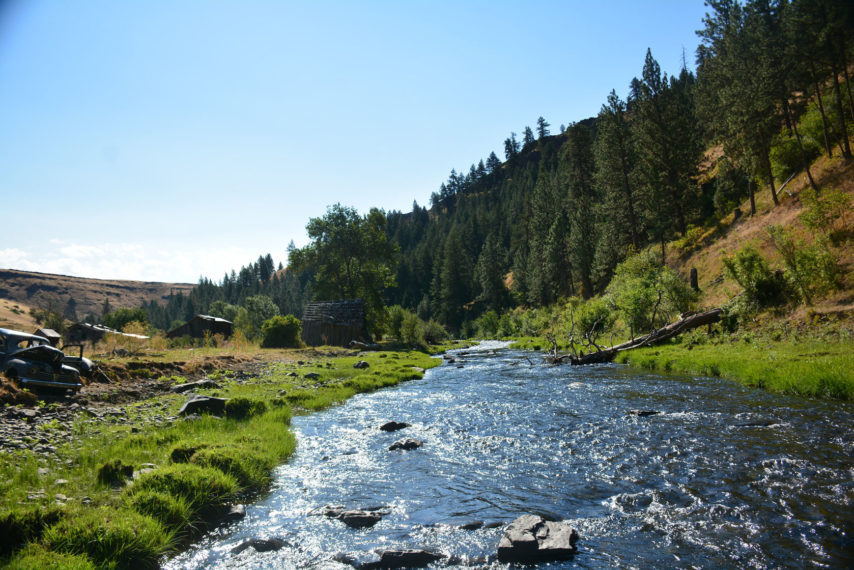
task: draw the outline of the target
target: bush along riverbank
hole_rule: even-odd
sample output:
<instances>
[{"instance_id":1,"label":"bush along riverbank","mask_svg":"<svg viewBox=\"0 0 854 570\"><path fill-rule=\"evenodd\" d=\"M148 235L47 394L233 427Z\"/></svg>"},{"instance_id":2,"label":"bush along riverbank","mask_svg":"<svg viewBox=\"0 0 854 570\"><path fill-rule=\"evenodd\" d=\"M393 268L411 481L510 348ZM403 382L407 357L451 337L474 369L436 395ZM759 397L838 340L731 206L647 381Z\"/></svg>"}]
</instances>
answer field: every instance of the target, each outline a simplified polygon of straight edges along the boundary
<instances>
[{"instance_id":1,"label":"bush along riverbank","mask_svg":"<svg viewBox=\"0 0 854 570\"><path fill-rule=\"evenodd\" d=\"M270 363L257 376L218 370L191 386L181 376L162 380L173 385L165 394L103 413L81 408L70 425L53 419L37 425L50 441L51 431L70 432L40 453L30 448L9 451L0 461L0 563L15 568L155 568L163 555L177 551L206 529L241 516L241 505L268 487L273 469L295 452L296 440L289 426L292 414L309 413L341 402L358 393L371 391L421 377L425 370L441 363L424 352L382 351L349 356L293 351L287 361ZM205 402L217 413L189 413L188 399ZM25 423L38 417L38 411L6 409Z\"/></svg>"}]
</instances>

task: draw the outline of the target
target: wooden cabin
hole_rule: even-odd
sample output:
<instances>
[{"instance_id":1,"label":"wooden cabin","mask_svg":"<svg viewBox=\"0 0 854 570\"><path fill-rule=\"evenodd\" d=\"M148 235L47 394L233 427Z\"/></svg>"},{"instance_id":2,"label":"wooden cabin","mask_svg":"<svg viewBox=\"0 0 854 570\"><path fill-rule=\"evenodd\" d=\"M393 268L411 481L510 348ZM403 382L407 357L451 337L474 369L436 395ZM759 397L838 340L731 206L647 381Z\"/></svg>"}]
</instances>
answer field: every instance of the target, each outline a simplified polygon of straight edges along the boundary
<instances>
[{"instance_id":1,"label":"wooden cabin","mask_svg":"<svg viewBox=\"0 0 854 570\"><path fill-rule=\"evenodd\" d=\"M186 336L194 338L204 338L206 331L211 335L220 334L225 338L229 338L233 332L233 326L232 322L221 318L199 314L194 317L187 323L170 331L166 334L167 338L178 338Z\"/></svg>"},{"instance_id":2,"label":"wooden cabin","mask_svg":"<svg viewBox=\"0 0 854 570\"><path fill-rule=\"evenodd\" d=\"M304 310L302 320L302 339L304 343L310 346L330 345L335 346L346 346L354 340L366 343L373 342L368 329L364 301L360 299L347 300L312 302L307 304Z\"/></svg>"}]
</instances>

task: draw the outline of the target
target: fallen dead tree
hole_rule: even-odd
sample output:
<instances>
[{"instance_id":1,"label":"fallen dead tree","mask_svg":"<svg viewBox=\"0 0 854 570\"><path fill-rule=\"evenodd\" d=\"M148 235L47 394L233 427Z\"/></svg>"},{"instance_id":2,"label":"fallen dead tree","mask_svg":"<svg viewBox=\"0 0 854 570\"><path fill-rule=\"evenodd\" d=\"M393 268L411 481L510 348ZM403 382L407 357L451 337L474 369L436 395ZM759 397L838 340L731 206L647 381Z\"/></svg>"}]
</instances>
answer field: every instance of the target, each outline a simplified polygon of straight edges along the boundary
<instances>
[{"instance_id":1,"label":"fallen dead tree","mask_svg":"<svg viewBox=\"0 0 854 570\"><path fill-rule=\"evenodd\" d=\"M620 344L605 348L601 348L594 344L589 342L596 350L586 354L582 352L578 353L558 354L556 340L552 337L548 337L552 345L552 350L547 360L554 364L569 363L573 365L591 364L611 362L619 352L656 344L672 338L684 332L703 326L719 322L722 309L716 308L705 312L692 314L643 336Z\"/></svg>"}]
</instances>

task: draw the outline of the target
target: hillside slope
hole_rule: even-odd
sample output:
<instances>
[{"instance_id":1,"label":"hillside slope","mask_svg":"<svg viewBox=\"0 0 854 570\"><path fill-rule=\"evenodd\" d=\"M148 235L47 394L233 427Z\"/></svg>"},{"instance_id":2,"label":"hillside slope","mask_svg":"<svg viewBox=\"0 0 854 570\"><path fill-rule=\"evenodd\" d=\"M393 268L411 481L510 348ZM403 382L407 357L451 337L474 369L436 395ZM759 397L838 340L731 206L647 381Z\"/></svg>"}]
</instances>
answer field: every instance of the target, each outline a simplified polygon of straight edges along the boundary
<instances>
[{"instance_id":1,"label":"hillside slope","mask_svg":"<svg viewBox=\"0 0 854 570\"><path fill-rule=\"evenodd\" d=\"M745 215L735 222L732 214L723 219L717 228L707 228L702 237L693 242L683 240L670 243L669 260L686 276L692 267L698 270L700 287L704 294L704 303L710 306L720 306L739 292L739 286L728 279L724 279L723 258L749 244L756 248L770 263L773 268L783 268L783 262L768 240L766 228L777 224L792 232L795 237L809 242L812 238L799 216L806 210L801 193L809 188L805 174L799 174L779 196L780 203L777 207L771 203L770 192L766 187L757 196L757 214L753 217ZM818 300L809 310L814 313L832 313L851 314L854 310L854 247L851 234L851 226L854 216L850 217L844 239L833 245L832 249L840 264L842 272L842 288L827 298ZM841 190L854 200L854 162L837 157L830 159L822 157L812 165L811 170L818 186L827 190ZM750 212L746 201L740 206L741 212Z\"/></svg>"},{"instance_id":2,"label":"hillside slope","mask_svg":"<svg viewBox=\"0 0 854 570\"><path fill-rule=\"evenodd\" d=\"M64 312L72 299L75 312L80 318L89 313L99 315L106 299L112 308L127 307L138 307L144 302L150 301L165 302L171 293L187 293L196 286L191 284L93 279L6 269L0 269L0 299L5 310L0 315L0 326L22 326L30 324L27 315L29 308L48 309Z\"/></svg>"}]
</instances>

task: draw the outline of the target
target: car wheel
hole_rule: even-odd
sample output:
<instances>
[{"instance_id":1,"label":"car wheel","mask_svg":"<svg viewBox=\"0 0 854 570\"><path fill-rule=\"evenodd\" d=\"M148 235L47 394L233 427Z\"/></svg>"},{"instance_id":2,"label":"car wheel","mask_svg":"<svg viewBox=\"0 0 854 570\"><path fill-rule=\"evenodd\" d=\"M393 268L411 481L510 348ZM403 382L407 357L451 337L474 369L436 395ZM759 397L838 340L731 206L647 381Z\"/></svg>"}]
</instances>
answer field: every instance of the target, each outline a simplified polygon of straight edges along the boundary
<instances>
[{"instance_id":1,"label":"car wheel","mask_svg":"<svg viewBox=\"0 0 854 570\"><path fill-rule=\"evenodd\" d=\"M16 388L21 389L21 387L16 370L14 369L10 369L6 371L5 370L4 374L11 384L13 384Z\"/></svg>"}]
</instances>

